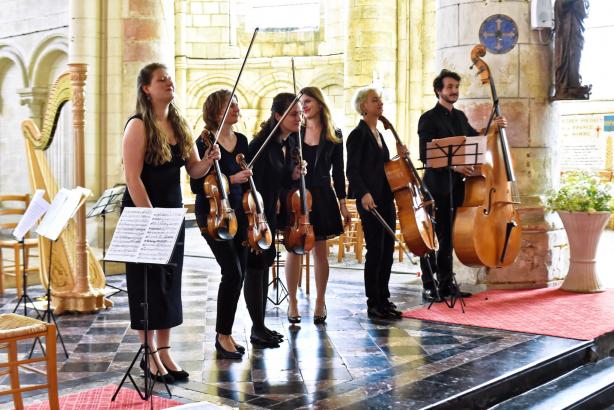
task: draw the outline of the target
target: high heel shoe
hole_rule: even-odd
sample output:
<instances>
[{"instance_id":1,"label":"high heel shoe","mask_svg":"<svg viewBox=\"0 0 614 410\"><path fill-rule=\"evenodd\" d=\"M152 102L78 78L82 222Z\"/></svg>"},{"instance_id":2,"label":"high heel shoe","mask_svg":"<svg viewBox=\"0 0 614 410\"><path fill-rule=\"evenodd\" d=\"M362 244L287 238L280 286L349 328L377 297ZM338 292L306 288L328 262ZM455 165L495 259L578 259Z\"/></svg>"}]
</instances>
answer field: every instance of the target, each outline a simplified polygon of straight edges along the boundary
<instances>
[{"instance_id":1,"label":"high heel shoe","mask_svg":"<svg viewBox=\"0 0 614 410\"><path fill-rule=\"evenodd\" d=\"M323 315L315 315L314 313L313 319L313 323L317 325L320 324L325 324L325 323L327 316L327 309L325 304L324 308L324 312Z\"/></svg>"},{"instance_id":2,"label":"high heel shoe","mask_svg":"<svg viewBox=\"0 0 614 410\"><path fill-rule=\"evenodd\" d=\"M297 324L301 322L301 315L297 314L296 316L291 316L290 313L290 309L288 306L287 318L289 323L293 324Z\"/></svg>"},{"instance_id":3,"label":"high heel shoe","mask_svg":"<svg viewBox=\"0 0 614 410\"><path fill-rule=\"evenodd\" d=\"M162 375L163 374L157 373L153 373L152 371L152 367L150 367L149 371L150 377L154 380L158 382L162 382L166 384L172 384L175 380L175 379L170 373ZM145 358L143 356L140 363L140 367L144 372L147 371L146 362L145 363Z\"/></svg>"},{"instance_id":4,"label":"high heel shoe","mask_svg":"<svg viewBox=\"0 0 614 410\"><path fill-rule=\"evenodd\" d=\"M185 380L189 378L189 373L182 369L177 370L173 370L168 367L162 362L163 365L166 370L176 381ZM165 347L160 347L159 346L158 351L165 349L170 349L170 345Z\"/></svg>"},{"instance_id":5,"label":"high heel shoe","mask_svg":"<svg viewBox=\"0 0 614 410\"><path fill-rule=\"evenodd\" d=\"M242 354L238 351L233 352L225 350L219 341L219 334L216 334L215 346L216 350L224 359L241 360L242 358Z\"/></svg>"}]
</instances>

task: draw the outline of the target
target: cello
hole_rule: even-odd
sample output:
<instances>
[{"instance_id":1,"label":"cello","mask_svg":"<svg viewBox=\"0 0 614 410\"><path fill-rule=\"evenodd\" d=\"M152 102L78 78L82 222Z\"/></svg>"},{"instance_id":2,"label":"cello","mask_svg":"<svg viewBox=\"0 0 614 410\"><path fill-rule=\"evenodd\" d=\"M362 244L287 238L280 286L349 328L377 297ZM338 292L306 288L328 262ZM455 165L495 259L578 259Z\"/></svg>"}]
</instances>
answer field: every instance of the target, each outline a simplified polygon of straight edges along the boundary
<instances>
[{"instance_id":1,"label":"cello","mask_svg":"<svg viewBox=\"0 0 614 410\"><path fill-rule=\"evenodd\" d=\"M212 171L205 177L204 184L204 190L206 197L209 201L210 209L207 219L207 225L206 229L209 236L214 239L222 241L232 239L236 234L238 227L237 219L234 211L231 206L228 198L229 192L229 183L227 178L221 171L218 160L215 160ZM211 146L216 145L223 125L229 112L236 90L244 68L259 29L255 28L254 32L240 70L225 108L220 124L212 141L203 134L203 139L205 143Z\"/></svg>"},{"instance_id":2,"label":"cello","mask_svg":"<svg viewBox=\"0 0 614 410\"><path fill-rule=\"evenodd\" d=\"M272 234L266 219L262 197L256 188L251 174L248 179L250 189L243 194L242 204L248 220L248 229L247 236L250 247L257 252L260 252L269 249L272 243ZM236 161L243 170L249 169L243 154L237 154Z\"/></svg>"},{"instance_id":3,"label":"cello","mask_svg":"<svg viewBox=\"0 0 614 410\"><path fill-rule=\"evenodd\" d=\"M387 179L395 198L398 218L400 223L403 240L411 252L418 256L423 256L438 249L438 243L433 226L429 208L433 201L428 190L423 184L408 154L405 154L386 162L384 166ZM397 148L403 145L396 131L390 122L383 115L379 119L383 124L385 129L391 131L397 143Z\"/></svg>"},{"instance_id":4,"label":"cello","mask_svg":"<svg viewBox=\"0 0 614 410\"><path fill-rule=\"evenodd\" d=\"M496 88L487 64L480 58L486 55L485 47L481 44L475 46L471 52L471 58L483 84L490 84L493 102L493 108L486 128L484 132L487 137L487 145L483 164L477 165L476 170L471 176L466 177L464 202L457 210L453 231L453 242L457 256L462 263L469 266L485 266L491 268L505 267L513 263L519 254L521 242L521 231L519 214L516 208L520 202L515 180L505 128L497 126L490 126L495 117L501 116Z\"/></svg>"}]
</instances>

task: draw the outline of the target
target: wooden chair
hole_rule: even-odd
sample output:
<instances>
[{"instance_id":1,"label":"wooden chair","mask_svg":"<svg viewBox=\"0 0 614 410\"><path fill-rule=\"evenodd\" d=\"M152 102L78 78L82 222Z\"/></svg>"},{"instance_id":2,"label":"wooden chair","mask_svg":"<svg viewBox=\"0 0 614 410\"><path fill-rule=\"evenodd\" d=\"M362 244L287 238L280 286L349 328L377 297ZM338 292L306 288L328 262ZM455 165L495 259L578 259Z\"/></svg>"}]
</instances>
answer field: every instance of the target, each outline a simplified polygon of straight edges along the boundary
<instances>
[{"instance_id":1,"label":"wooden chair","mask_svg":"<svg viewBox=\"0 0 614 410\"><path fill-rule=\"evenodd\" d=\"M48 389L49 407L53 410L59 409L56 356L56 328L54 324L49 324L36 319L11 313L0 315L0 344L3 349L8 348L8 362L0 362L0 369L9 368L5 370L0 370L0 375L10 374L11 389L0 391L0 395L12 395L15 409L23 409L22 392L43 389ZM46 351L46 357L26 358L19 360L17 343L22 340L34 340L45 337ZM46 371L47 383L21 387L19 379L19 367L40 373L46 373L39 369L28 365L36 362L46 362Z\"/></svg>"},{"instance_id":2,"label":"wooden chair","mask_svg":"<svg viewBox=\"0 0 614 410\"><path fill-rule=\"evenodd\" d=\"M4 275L15 276L17 296L21 298L22 292L23 275L29 273L38 272L38 266L29 266L30 250L38 248L38 240L26 237L24 241L25 251L25 260L22 262L22 247L21 243L13 239L0 240L0 294L4 294ZM23 215L30 202L30 194L23 195L0 195L0 202L4 206L0 210L0 217L5 217L9 215ZM0 222L0 229L13 230L16 226L18 221L14 217L11 221L2 219ZM12 251L13 256L13 260L4 260L3 250L7 250ZM21 203L24 205L17 207L7 207L6 202L12 202Z\"/></svg>"}]
</instances>

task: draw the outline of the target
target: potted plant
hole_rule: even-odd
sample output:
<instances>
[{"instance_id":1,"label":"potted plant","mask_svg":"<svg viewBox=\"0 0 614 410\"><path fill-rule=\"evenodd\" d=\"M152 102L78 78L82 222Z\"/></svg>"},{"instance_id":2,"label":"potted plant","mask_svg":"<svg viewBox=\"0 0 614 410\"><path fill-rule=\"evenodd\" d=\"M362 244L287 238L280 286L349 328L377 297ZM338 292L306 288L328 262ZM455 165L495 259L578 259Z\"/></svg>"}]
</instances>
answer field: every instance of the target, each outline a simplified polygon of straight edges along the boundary
<instances>
[{"instance_id":1,"label":"potted plant","mask_svg":"<svg viewBox=\"0 0 614 410\"><path fill-rule=\"evenodd\" d=\"M585 172L571 172L564 175L560 188L549 192L544 200L547 210L558 212L567 234L570 248L570 263L568 272L561 289L578 292L599 292L604 290L596 271L596 251L602 232L614 210L614 203L611 184L601 182L599 177Z\"/></svg>"}]
</instances>

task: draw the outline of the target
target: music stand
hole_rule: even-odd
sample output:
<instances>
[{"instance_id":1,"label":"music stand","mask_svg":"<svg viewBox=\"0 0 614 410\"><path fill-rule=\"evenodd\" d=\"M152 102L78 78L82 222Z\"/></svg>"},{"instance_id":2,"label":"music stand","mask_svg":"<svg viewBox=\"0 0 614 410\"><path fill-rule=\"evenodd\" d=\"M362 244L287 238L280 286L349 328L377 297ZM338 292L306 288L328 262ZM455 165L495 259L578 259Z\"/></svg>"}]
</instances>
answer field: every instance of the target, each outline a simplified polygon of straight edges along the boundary
<instances>
[{"instance_id":1,"label":"music stand","mask_svg":"<svg viewBox=\"0 0 614 410\"><path fill-rule=\"evenodd\" d=\"M483 154L485 150L486 141L486 137L474 137L456 136L447 138L435 139L427 144L427 164L426 168L446 168L448 172L449 198L449 215L451 223L449 236L450 246L453 252L454 247L453 238L453 231L455 208L454 204L453 181L453 166L478 165L484 162ZM449 303L444 297L443 300L449 308L454 308L455 304L460 300L461 312L465 313L464 308L466 305L457 282L455 273L452 267L451 275L453 284L457 292L451 292ZM450 261L450 266L453 266L453 261Z\"/></svg>"},{"instance_id":2,"label":"music stand","mask_svg":"<svg viewBox=\"0 0 614 410\"><path fill-rule=\"evenodd\" d=\"M111 285L110 285L106 279L106 262L105 258L106 254L106 215L115 211L117 208L124 194L126 187L125 185L119 185L105 190L90 210L86 217L88 218L100 216L102 219L102 226L103 230L102 235L102 251L103 255L102 262L102 268L105 275L105 287L109 287L116 290L108 295L109 298L121 292L128 293L125 289Z\"/></svg>"},{"instance_id":3,"label":"music stand","mask_svg":"<svg viewBox=\"0 0 614 410\"><path fill-rule=\"evenodd\" d=\"M283 282L280 278L280 259L281 253L278 248L279 242L279 230L276 230L275 248L276 256L276 274L268 285L267 290L272 284L275 290L275 300L268 296L268 290L267 293L267 299L272 302L275 306L279 306L288 296L288 292L286 287ZM280 299L280 292L283 295Z\"/></svg>"},{"instance_id":4,"label":"music stand","mask_svg":"<svg viewBox=\"0 0 614 410\"><path fill-rule=\"evenodd\" d=\"M170 261L175 248L180 230L183 225L186 210L182 208L143 208L129 207L124 209L116 227L109 249L105 258L110 261L142 264L144 268L144 292L142 304L143 310L143 323L144 339L111 399L113 402L128 377L142 400L148 400L151 396L156 380L151 378L151 374L149 366L149 356L153 354L149 346L148 339L149 326L148 317L148 266L171 266ZM144 378L144 390L143 393L130 373L142 352L144 356L145 365ZM172 396L167 383L163 379L168 395ZM155 375L162 375L159 368Z\"/></svg>"}]
</instances>

